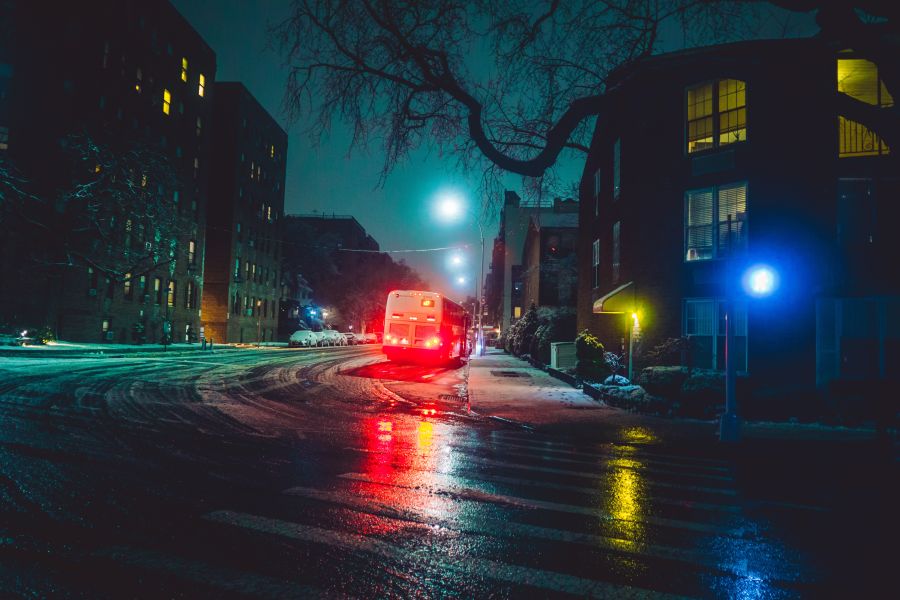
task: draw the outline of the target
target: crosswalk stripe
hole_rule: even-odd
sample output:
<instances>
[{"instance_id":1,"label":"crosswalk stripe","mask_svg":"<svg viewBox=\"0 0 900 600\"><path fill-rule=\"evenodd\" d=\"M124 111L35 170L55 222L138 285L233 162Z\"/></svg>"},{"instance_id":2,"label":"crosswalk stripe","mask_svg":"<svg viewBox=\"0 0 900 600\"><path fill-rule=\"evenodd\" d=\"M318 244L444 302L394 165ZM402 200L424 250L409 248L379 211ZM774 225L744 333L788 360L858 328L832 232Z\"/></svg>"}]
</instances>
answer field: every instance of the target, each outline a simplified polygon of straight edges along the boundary
<instances>
[{"instance_id":1,"label":"crosswalk stripe","mask_svg":"<svg viewBox=\"0 0 900 600\"><path fill-rule=\"evenodd\" d=\"M731 475L717 475L701 473L678 472L644 465L645 459L639 456L619 456L599 457L593 462L556 457L511 455L518 458L529 459L539 459L550 462L588 466L602 464L610 464L609 461L618 461L613 466L624 469L632 470L644 473L657 473L697 479L704 479L729 482L734 480ZM451 442L450 446L457 446Z\"/></svg>"},{"instance_id":2,"label":"crosswalk stripe","mask_svg":"<svg viewBox=\"0 0 900 600\"><path fill-rule=\"evenodd\" d=\"M489 467L506 468L513 470L544 473L597 481L603 481L605 476L619 468L615 466L607 466L599 469L595 472L588 472L539 466L531 464L511 463L469 455L465 455L465 462ZM738 491L727 488L716 488L659 481L646 478L644 483L649 487L727 496L734 497L738 496ZM357 447L344 447L343 450L368 454L378 453L380 451Z\"/></svg>"},{"instance_id":3,"label":"crosswalk stripe","mask_svg":"<svg viewBox=\"0 0 900 600\"><path fill-rule=\"evenodd\" d=\"M639 557L678 561L743 577L759 576L748 571L746 560L731 565L724 561L711 560L702 554L679 548L608 536L531 525L479 515L476 524L448 518L446 510L425 506L414 508L406 507L400 508L342 491L327 491L298 486L285 490L284 494L340 505L359 512L431 526L435 525L462 533L517 540L527 537L549 541L584 545ZM777 565L754 565L760 573L766 573L766 578L792 581L796 574L780 573ZM762 542L741 542L754 545L755 556L767 556ZM348 473L338 477L376 483L364 475Z\"/></svg>"},{"instance_id":4,"label":"crosswalk stripe","mask_svg":"<svg viewBox=\"0 0 900 600\"><path fill-rule=\"evenodd\" d=\"M269 598L324 598L328 597L323 591L311 586L298 584L270 577L242 572L236 572L232 569L140 548L118 546L101 549L93 553L95 557L108 559L133 567L157 571L165 571L183 579L223 590L229 592Z\"/></svg>"},{"instance_id":5,"label":"crosswalk stripe","mask_svg":"<svg viewBox=\"0 0 900 600\"><path fill-rule=\"evenodd\" d=\"M555 592L591 597L674 599L680 596L623 585L617 585L566 574L520 566L487 559L472 558L464 555L454 556L444 555L439 558L432 558L429 563L438 569L454 571L465 576L486 578L516 585L525 585ZM343 532L228 510L220 510L203 515L206 520L239 527L262 533L267 533L295 540L321 544L352 552L362 552L386 559L406 562L410 560L411 554L409 550L382 540L353 533Z\"/></svg>"},{"instance_id":6,"label":"crosswalk stripe","mask_svg":"<svg viewBox=\"0 0 900 600\"><path fill-rule=\"evenodd\" d=\"M720 459L682 454L674 454L670 452L660 452L658 446L654 444L616 442L610 443L593 444L587 447L577 448L573 443L554 439L541 438L534 434L505 431L494 431L485 441L495 441L500 440L504 443L517 443L543 449L547 448L586 451L608 452L612 449L624 449L641 453L646 456L663 457L679 460L686 460L693 464L707 464L717 466L727 466L727 461Z\"/></svg>"},{"instance_id":7,"label":"crosswalk stripe","mask_svg":"<svg viewBox=\"0 0 900 600\"><path fill-rule=\"evenodd\" d=\"M649 515L624 519L599 508L567 504L483 491L481 489L450 484L444 485L419 485L418 490L428 493L450 496L457 499L508 505L535 510L544 510L595 517L607 521L617 521L672 528L728 537L743 538L747 531L740 527L735 528ZM382 485L410 489L417 489L416 487L390 482L380 482L356 473L347 473L339 476L348 479L354 479Z\"/></svg>"},{"instance_id":8,"label":"crosswalk stripe","mask_svg":"<svg viewBox=\"0 0 900 600\"><path fill-rule=\"evenodd\" d=\"M508 468L514 470L521 470L574 477L595 480L601 479L601 475L595 472L588 472L537 466L532 464L509 463L492 459L466 456L468 461L491 467ZM701 486L686 485L655 481L649 479L645 482L650 486L664 487L704 493L737 496L738 491L727 488L716 488ZM618 467L607 467L599 469L600 473L611 471Z\"/></svg>"},{"instance_id":9,"label":"crosswalk stripe","mask_svg":"<svg viewBox=\"0 0 900 600\"><path fill-rule=\"evenodd\" d=\"M577 457L584 457L583 461L577 462L586 462L611 458L621 458L626 457L643 462L678 468L729 473L729 468L722 466L699 464L677 460L662 460L639 452L632 455L619 452L585 452L573 450L535 447L528 445L494 441L488 441L480 444L470 443L466 445L481 447L499 447L516 449L539 454L555 454Z\"/></svg>"}]
</instances>

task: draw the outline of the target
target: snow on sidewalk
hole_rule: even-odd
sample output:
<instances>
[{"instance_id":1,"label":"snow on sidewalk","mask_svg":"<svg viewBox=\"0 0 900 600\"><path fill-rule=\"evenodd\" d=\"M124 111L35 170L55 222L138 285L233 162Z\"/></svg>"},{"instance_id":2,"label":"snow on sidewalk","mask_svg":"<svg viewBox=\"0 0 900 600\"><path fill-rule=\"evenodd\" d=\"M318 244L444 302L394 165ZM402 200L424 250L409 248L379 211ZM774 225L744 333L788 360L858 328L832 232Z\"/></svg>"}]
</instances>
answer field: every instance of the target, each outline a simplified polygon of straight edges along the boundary
<instances>
[{"instance_id":1,"label":"snow on sidewalk","mask_svg":"<svg viewBox=\"0 0 900 600\"><path fill-rule=\"evenodd\" d=\"M536 425L556 422L573 417L580 410L601 410L605 408L577 389L520 359L495 349L487 349L484 356L471 356L469 363L468 391L471 410L483 416L497 417L522 423Z\"/></svg>"}]
</instances>

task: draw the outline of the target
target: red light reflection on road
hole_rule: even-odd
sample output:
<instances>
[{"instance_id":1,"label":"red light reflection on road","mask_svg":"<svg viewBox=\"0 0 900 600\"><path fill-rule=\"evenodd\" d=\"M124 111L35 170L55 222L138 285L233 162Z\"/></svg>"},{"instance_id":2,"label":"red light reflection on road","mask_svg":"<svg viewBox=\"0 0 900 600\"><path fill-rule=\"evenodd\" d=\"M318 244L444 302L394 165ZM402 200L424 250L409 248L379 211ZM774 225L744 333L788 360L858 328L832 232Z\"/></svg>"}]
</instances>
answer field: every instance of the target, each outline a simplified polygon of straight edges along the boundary
<instances>
[{"instance_id":1,"label":"red light reflection on road","mask_svg":"<svg viewBox=\"0 0 900 600\"><path fill-rule=\"evenodd\" d=\"M449 453L438 452L441 439L435 430L435 423L426 418L415 419L403 418L388 419L383 416L369 418L364 424L365 451L359 471L368 481L359 481L352 484L357 493L375 502L399 509L406 507L417 511L443 507L447 500L434 492L435 486L446 481L446 475L434 472L440 470L440 462L450 459ZM433 409L424 409L430 414L437 411Z\"/></svg>"}]
</instances>

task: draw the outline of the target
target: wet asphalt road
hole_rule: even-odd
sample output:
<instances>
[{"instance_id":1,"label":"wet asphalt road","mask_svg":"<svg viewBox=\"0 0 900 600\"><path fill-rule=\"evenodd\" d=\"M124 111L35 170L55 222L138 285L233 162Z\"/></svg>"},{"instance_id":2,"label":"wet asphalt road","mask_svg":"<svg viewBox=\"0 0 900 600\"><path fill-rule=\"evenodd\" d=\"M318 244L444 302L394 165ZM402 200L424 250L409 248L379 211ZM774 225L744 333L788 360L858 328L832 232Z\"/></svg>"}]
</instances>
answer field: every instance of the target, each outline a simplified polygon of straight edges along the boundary
<instances>
[{"instance_id":1,"label":"wet asphalt road","mask_svg":"<svg viewBox=\"0 0 900 600\"><path fill-rule=\"evenodd\" d=\"M805 597L892 597L896 587L891 569L896 562L896 466L834 448L775 446L735 455L705 443L672 445L654 428L632 427L615 435L529 431L466 414L463 370L385 364L377 347L246 350L192 356L103 359L0 359L0 597L483 597L772 598Z\"/></svg>"}]
</instances>

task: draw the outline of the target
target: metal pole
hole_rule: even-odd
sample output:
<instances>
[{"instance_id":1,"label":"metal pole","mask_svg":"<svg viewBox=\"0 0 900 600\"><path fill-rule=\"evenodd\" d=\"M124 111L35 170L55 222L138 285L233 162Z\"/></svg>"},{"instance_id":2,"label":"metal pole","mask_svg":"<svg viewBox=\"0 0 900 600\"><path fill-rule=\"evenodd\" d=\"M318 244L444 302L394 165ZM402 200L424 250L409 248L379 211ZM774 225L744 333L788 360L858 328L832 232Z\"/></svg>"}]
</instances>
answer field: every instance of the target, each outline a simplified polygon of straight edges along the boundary
<instances>
[{"instance_id":1,"label":"metal pole","mask_svg":"<svg viewBox=\"0 0 900 600\"><path fill-rule=\"evenodd\" d=\"M729 214L728 221L728 264L726 268L726 277L725 288L726 292L725 311L725 412L722 416L720 427L720 441L727 442L737 442L740 438L740 420L737 413L736 393L736 367L733 356L735 325L735 296L733 280L734 276L731 227L731 218Z\"/></svg>"},{"instance_id":2,"label":"metal pole","mask_svg":"<svg viewBox=\"0 0 900 600\"><path fill-rule=\"evenodd\" d=\"M257 337L257 348L261 347L260 346L261 324L261 320L260 301L257 301L256 312L257 310L257 318L258 316L257 322L258 326Z\"/></svg>"},{"instance_id":3,"label":"metal pole","mask_svg":"<svg viewBox=\"0 0 900 600\"><path fill-rule=\"evenodd\" d=\"M484 346L482 317L483 313L483 309L484 281L483 281L485 242L482 228L479 222L479 231L481 238L481 261L480 276L478 284L475 288L480 289L480 295L478 295L478 336L480 341L479 352L479 356L483 356L485 351Z\"/></svg>"},{"instance_id":4,"label":"metal pole","mask_svg":"<svg viewBox=\"0 0 900 600\"><path fill-rule=\"evenodd\" d=\"M740 421L737 413L736 396L736 372L734 359L732 355L734 347L734 333L735 325L733 300L729 299L726 303L725 322L726 331L725 340L725 412L721 418L720 441L734 442L740 440Z\"/></svg>"},{"instance_id":5,"label":"metal pole","mask_svg":"<svg viewBox=\"0 0 900 600\"><path fill-rule=\"evenodd\" d=\"M634 317L630 315L631 323L628 333L628 369L627 373L629 382L631 382L633 377L632 363L633 361L633 343L634 321Z\"/></svg>"}]
</instances>

